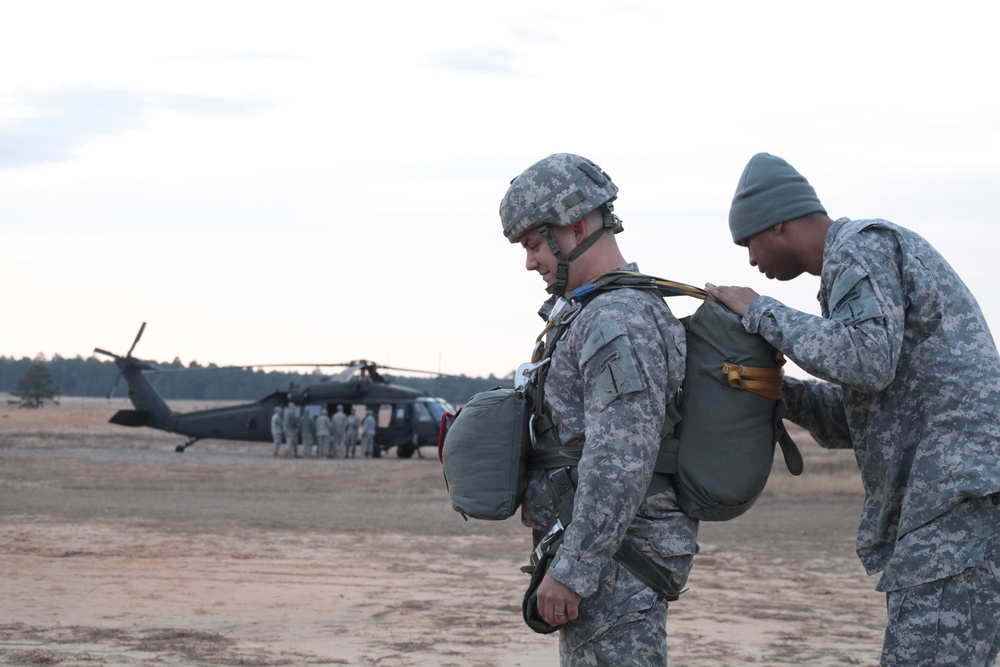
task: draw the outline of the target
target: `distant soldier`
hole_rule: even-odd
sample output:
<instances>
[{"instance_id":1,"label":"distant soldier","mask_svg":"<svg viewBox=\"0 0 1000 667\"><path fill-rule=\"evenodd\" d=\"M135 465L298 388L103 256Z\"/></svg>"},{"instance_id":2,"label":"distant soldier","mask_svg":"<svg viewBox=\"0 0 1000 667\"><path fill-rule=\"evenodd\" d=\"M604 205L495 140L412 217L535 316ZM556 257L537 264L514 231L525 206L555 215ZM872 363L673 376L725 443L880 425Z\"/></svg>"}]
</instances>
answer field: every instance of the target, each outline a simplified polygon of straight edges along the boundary
<instances>
[{"instance_id":1,"label":"distant soldier","mask_svg":"<svg viewBox=\"0 0 1000 667\"><path fill-rule=\"evenodd\" d=\"M351 406L350 413L347 417L346 422L346 432L345 436L346 454L347 458L354 458L359 440L359 432L360 420L357 416L355 406Z\"/></svg>"},{"instance_id":2,"label":"distant soldier","mask_svg":"<svg viewBox=\"0 0 1000 667\"><path fill-rule=\"evenodd\" d=\"M345 435L347 416L344 414L342 405L338 405L335 413L331 419L333 426L333 449L335 458L344 458L345 454Z\"/></svg>"},{"instance_id":3,"label":"distant soldier","mask_svg":"<svg viewBox=\"0 0 1000 667\"><path fill-rule=\"evenodd\" d=\"M273 457L277 457L279 454L284 434L282 416L282 408L279 406L275 406L271 420L271 432L274 444L273 453Z\"/></svg>"},{"instance_id":4,"label":"distant soldier","mask_svg":"<svg viewBox=\"0 0 1000 667\"><path fill-rule=\"evenodd\" d=\"M315 419L308 411L304 411L299 423L299 430L305 458L312 458L312 450L315 442L316 430L316 426Z\"/></svg>"},{"instance_id":5,"label":"distant soldier","mask_svg":"<svg viewBox=\"0 0 1000 667\"><path fill-rule=\"evenodd\" d=\"M295 404L290 402L284 413L283 425L286 442L286 448L285 457L297 457L297 449L298 445L297 438L299 421Z\"/></svg>"},{"instance_id":6,"label":"distant soldier","mask_svg":"<svg viewBox=\"0 0 1000 667\"><path fill-rule=\"evenodd\" d=\"M333 426L326 409L323 409L319 417L316 422L316 431L318 443L317 458L327 458L330 454L330 448L331 438L333 431Z\"/></svg>"},{"instance_id":7,"label":"distant soldier","mask_svg":"<svg viewBox=\"0 0 1000 667\"><path fill-rule=\"evenodd\" d=\"M374 442L376 430L376 422L373 408L369 408L365 417L362 423L361 446L362 453L364 457L379 457L380 453L375 453L376 448Z\"/></svg>"}]
</instances>

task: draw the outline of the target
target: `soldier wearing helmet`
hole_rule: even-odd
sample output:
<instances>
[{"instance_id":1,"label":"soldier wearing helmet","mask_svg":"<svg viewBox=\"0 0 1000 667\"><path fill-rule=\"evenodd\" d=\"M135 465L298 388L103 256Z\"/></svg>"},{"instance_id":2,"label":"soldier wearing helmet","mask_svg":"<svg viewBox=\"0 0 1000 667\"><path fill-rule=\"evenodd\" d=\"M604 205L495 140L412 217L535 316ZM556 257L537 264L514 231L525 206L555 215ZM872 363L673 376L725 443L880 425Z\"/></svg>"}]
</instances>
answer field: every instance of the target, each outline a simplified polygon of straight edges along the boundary
<instances>
[{"instance_id":1,"label":"soldier wearing helmet","mask_svg":"<svg viewBox=\"0 0 1000 667\"><path fill-rule=\"evenodd\" d=\"M278 457L284 436L282 409L280 406L275 406L273 412L271 420L271 431L274 444L273 453L273 457Z\"/></svg>"},{"instance_id":2,"label":"soldier wearing helmet","mask_svg":"<svg viewBox=\"0 0 1000 667\"><path fill-rule=\"evenodd\" d=\"M538 616L559 629L561 665L666 665L666 621L668 601L677 597L657 594L614 557L624 545L640 551L675 584L678 594L686 581L696 549L697 522L680 511L672 485L647 495L661 440L671 434L666 414L684 378L686 345L684 329L660 296L638 289L619 289L599 293L578 310L573 290L611 270L639 271L637 266L624 260L614 235L623 228L612 207L619 191L608 175L590 160L563 152L538 161L513 180L499 207L503 231L509 242L521 244L526 254L525 269L541 274L550 296L543 313L576 313L548 359L544 359L544 405L556 428L559 447L582 448L571 521L565 528L563 540L536 592ZM531 470L522 506L522 522L532 528L536 544L556 521L558 497L548 483L548 470ZM538 370L528 373L528 382L539 382Z\"/></svg>"},{"instance_id":3,"label":"soldier wearing helmet","mask_svg":"<svg viewBox=\"0 0 1000 667\"><path fill-rule=\"evenodd\" d=\"M613 212L613 202L617 195L618 189L607 175L593 162L575 155L563 153L550 156L530 167L513 180L499 208L504 234L511 244L520 243L526 247L529 241L544 242L551 252L556 263L552 270L540 271L548 284L550 294L561 295L566 289L570 264L594 244L599 242L608 228L617 233L623 229L621 222ZM585 218L593 221L584 238L570 250L564 250L559 237L568 236L567 232L559 228L574 227Z\"/></svg>"}]
</instances>

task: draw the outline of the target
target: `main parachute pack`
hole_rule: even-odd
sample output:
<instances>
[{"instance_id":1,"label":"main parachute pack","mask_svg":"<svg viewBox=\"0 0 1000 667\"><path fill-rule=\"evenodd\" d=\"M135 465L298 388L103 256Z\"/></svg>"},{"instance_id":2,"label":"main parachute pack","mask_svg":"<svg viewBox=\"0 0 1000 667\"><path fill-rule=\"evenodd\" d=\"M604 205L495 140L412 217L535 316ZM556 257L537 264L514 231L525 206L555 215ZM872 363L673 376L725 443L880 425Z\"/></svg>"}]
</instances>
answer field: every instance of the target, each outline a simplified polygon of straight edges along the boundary
<instances>
[{"instance_id":1,"label":"main parachute pack","mask_svg":"<svg viewBox=\"0 0 1000 667\"><path fill-rule=\"evenodd\" d=\"M665 475L675 487L681 509L695 520L724 521L743 515L761 495L770 473L776 444L781 446L787 468L793 475L802 473L802 457L782 426L784 406L780 398L783 357L759 335L747 333L738 317L698 288L638 273L615 270L565 295L570 308L582 308L598 292L622 288L655 290L665 297L684 295L704 300L692 315L682 319L687 338L686 374L681 391L667 417L674 423L673 435L661 443L653 484ZM455 416L443 419L439 451L452 505L462 516L500 521L514 515L524 493L527 468L575 467L582 450L561 447L543 404L544 373L536 386L528 386L530 397L521 389L497 389L476 394ZM555 315L543 333L549 344L538 346L534 366L543 365L568 324Z\"/></svg>"}]
</instances>

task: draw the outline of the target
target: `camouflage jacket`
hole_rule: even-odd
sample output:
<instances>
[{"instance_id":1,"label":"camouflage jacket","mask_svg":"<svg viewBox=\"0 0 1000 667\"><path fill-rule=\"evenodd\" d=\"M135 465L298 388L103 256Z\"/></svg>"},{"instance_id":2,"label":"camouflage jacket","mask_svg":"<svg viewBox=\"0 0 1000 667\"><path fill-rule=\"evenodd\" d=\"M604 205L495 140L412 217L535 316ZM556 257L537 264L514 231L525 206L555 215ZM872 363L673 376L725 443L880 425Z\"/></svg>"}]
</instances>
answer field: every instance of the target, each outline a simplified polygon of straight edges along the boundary
<instances>
[{"instance_id":1,"label":"camouflage jacket","mask_svg":"<svg viewBox=\"0 0 1000 667\"><path fill-rule=\"evenodd\" d=\"M601 573L625 539L663 566L671 556L695 554L697 523L680 512L673 487L646 498L661 439L666 433L665 412L684 379L685 331L658 294L629 289L620 289L596 295L578 314L554 349L544 386L545 401L564 447L583 447L572 519L562 545L547 573L585 597L596 592ZM550 496L545 471L531 471L522 507L522 521L535 530L545 530L554 518L555 499ZM691 560L686 560L685 571L674 574L681 585L687 578ZM638 271L634 264L625 269Z\"/></svg>"},{"instance_id":2,"label":"camouflage jacket","mask_svg":"<svg viewBox=\"0 0 1000 667\"><path fill-rule=\"evenodd\" d=\"M330 418L332 425L334 435L338 436L342 435L345 429L347 421L347 415L342 412L335 412Z\"/></svg>"},{"instance_id":3,"label":"camouflage jacket","mask_svg":"<svg viewBox=\"0 0 1000 667\"><path fill-rule=\"evenodd\" d=\"M317 435L323 436L327 436L331 435L333 430L332 423L328 415L322 414L317 418L316 427Z\"/></svg>"},{"instance_id":4,"label":"camouflage jacket","mask_svg":"<svg viewBox=\"0 0 1000 667\"><path fill-rule=\"evenodd\" d=\"M316 435L316 422L314 417L307 412L304 412L299 421L299 430L301 434L308 435Z\"/></svg>"},{"instance_id":5,"label":"camouflage jacket","mask_svg":"<svg viewBox=\"0 0 1000 667\"><path fill-rule=\"evenodd\" d=\"M787 379L784 392L789 419L807 429L824 447L853 447L862 476L865 493L856 551L869 573L885 571L879 590L891 590L956 574L979 558L987 535L974 535L979 517L967 513L969 501L1000 491L1000 357L978 303L950 265L921 236L883 220L852 221L842 217L828 231L824 251L819 298L823 318L786 307L771 297L758 297L749 306L743 321L748 331L759 333L806 371L828 382Z\"/></svg>"}]
</instances>

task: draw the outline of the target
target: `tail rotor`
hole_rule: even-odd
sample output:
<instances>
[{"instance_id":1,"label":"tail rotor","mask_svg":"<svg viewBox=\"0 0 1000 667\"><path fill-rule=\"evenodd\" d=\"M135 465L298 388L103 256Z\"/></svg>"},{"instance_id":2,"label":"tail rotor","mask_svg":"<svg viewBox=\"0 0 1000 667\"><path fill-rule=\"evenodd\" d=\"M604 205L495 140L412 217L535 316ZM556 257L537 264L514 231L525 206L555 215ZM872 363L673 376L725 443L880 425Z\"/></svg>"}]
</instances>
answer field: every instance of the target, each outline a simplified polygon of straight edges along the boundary
<instances>
[{"instance_id":1,"label":"tail rotor","mask_svg":"<svg viewBox=\"0 0 1000 667\"><path fill-rule=\"evenodd\" d=\"M147 323L143 321L132 344L127 353L124 357L100 348L94 348L94 353L104 355L113 358L119 370L115 380L107 396L108 400L113 397L118 385L123 377L126 366L131 365L135 365L144 370L153 370L153 367L133 359L132 354L143 333Z\"/></svg>"}]
</instances>

